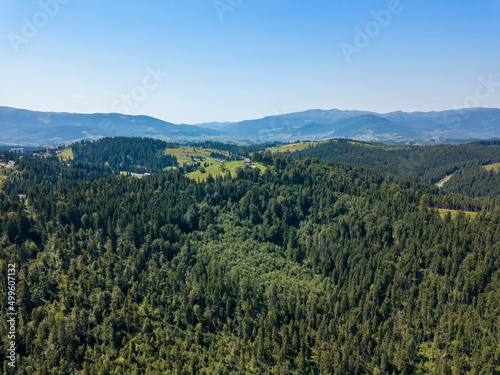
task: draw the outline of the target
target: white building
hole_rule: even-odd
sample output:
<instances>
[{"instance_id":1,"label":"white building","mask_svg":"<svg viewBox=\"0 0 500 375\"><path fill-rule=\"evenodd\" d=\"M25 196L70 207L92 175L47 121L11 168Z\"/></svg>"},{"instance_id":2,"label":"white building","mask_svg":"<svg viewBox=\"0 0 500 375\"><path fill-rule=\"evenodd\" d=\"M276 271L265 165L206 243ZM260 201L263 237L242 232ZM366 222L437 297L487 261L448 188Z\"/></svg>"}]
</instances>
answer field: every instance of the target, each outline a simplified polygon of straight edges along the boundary
<instances>
[{"instance_id":1,"label":"white building","mask_svg":"<svg viewBox=\"0 0 500 375\"><path fill-rule=\"evenodd\" d=\"M24 153L24 149L22 148L13 148L8 151L15 153L16 154L22 154Z\"/></svg>"}]
</instances>

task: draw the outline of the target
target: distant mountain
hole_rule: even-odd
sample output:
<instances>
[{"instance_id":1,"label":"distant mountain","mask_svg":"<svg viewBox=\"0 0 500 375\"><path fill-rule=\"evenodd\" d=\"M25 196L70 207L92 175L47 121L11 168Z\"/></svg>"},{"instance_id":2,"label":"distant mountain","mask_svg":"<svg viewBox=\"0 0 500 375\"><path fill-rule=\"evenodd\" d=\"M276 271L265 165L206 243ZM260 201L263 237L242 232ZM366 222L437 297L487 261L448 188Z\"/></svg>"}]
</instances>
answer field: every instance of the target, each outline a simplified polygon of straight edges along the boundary
<instances>
[{"instance_id":1,"label":"distant mountain","mask_svg":"<svg viewBox=\"0 0 500 375\"><path fill-rule=\"evenodd\" d=\"M82 114L39 112L4 107L0 107L0 143L9 144L42 144L70 142L82 139L94 139L104 137L127 136L151 137L171 141L193 140L218 138L222 134L216 130L189 125L177 125L147 116L131 116L119 114Z\"/></svg>"},{"instance_id":2,"label":"distant mountain","mask_svg":"<svg viewBox=\"0 0 500 375\"><path fill-rule=\"evenodd\" d=\"M387 119L401 124L417 130L421 130L423 134L431 137L436 136L441 140L450 139L475 139L496 138L500 138L500 109L475 108L471 109L454 110L439 112L417 112L413 113L395 112L387 114L382 116Z\"/></svg>"},{"instance_id":3,"label":"distant mountain","mask_svg":"<svg viewBox=\"0 0 500 375\"><path fill-rule=\"evenodd\" d=\"M334 109L329 111L317 110L311 110L303 112L271 116L255 120L248 120L231 124L218 129L222 132L233 137L264 140L291 140L300 134L299 128L314 125L318 126L318 136L326 130L320 126L330 124L346 119L363 115L371 114L371 112L353 111L343 111ZM328 134L335 129L331 128L327 132Z\"/></svg>"},{"instance_id":4,"label":"distant mountain","mask_svg":"<svg viewBox=\"0 0 500 375\"><path fill-rule=\"evenodd\" d=\"M331 124L327 125L323 124L321 127L312 125L305 125L298 130L305 135L301 138L309 136L304 132L306 129L310 136L317 138L325 139L334 137L337 138L346 138L360 140L373 140L396 139L401 138L403 134L406 139L418 137L418 133L405 127L381 117L369 114L343 119L335 122L333 128ZM320 137L316 136L318 129L326 133L320 133Z\"/></svg>"},{"instance_id":5,"label":"distant mountain","mask_svg":"<svg viewBox=\"0 0 500 375\"><path fill-rule=\"evenodd\" d=\"M250 139L261 141L294 141L298 139L321 140L332 138L348 138L367 141L376 141L396 143L412 142L425 144L467 141L474 140L500 138L500 109L474 108L470 109L436 112L417 112L413 113L395 112L384 114L378 114L373 112L330 110L311 110L303 112L266 117L261 119L244 121L216 128L222 132L232 137Z\"/></svg>"},{"instance_id":6,"label":"distant mountain","mask_svg":"<svg viewBox=\"0 0 500 375\"><path fill-rule=\"evenodd\" d=\"M207 128L215 130L219 130L226 127L231 125L235 123L233 122L211 122L207 123L204 123L196 124L196 126L204 128Z\"/></svg>"},{"instance_id":7,"label":"distant mountain","mask_svg":"<svg viewBox=\"0 0 500 375\"><path fill-rule=\"evenodd\" d=\"M177 125L147 116L130 116L119 114L81 114L36 112L5 107L0 107L0 144L41 144L69 142L82 139L94 139L103 137L126 136L152 137L169 141L214 140L222 141L235 140L256 142L308 140L324 140L334 138L348 138L357 140L393 143L414 143L421 144L454 143L476 140L500 139L500 109L479 108L437 112L422 112L406 113L401 111L384 114L364 111L316 110L265 117L261 119L249 120L234 123L228 122L222 123L216 122L191 125Z\"/></svg>"}]
</instances>

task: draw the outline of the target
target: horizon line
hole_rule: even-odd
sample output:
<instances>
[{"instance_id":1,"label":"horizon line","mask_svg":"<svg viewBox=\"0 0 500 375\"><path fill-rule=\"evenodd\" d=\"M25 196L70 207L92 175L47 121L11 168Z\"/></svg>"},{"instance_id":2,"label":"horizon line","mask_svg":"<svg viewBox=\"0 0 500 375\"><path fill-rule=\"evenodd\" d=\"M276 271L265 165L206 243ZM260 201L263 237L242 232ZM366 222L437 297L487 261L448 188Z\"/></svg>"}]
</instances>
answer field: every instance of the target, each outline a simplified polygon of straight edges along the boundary
<instances>
[{"instance_id":1,"label":"horizon line","mask_svg":"<svg viewBox=\"0 0 500 375\"><path fill-rule=\"evenodd\" d=\"M271 115L260 117L250 118L237 121L206 121L195 123L175 123L155 116L144 114L128 114L116 112L72 112L62 111L36 110L0 105L1 108L39 113L54 114L79 115L118 115L130 117L147 117L151 118L175 125L189 125L194 126L213 123L216 124L233 124L241 122L260 120L273 117L298 114L313 111L319 111L326 112L330 111L351 112L363 112L363 114L387 115L397 113L413 114L422 113L433 113L454 112L478 110L500 110L500 108L494 107L467 107L455 109L433 110L421 110L411 111L397 110L386 112L379 112L357 109L346 109L332 108L328 109L314 108L304 110Z\"/></svg>"}]
</instances>

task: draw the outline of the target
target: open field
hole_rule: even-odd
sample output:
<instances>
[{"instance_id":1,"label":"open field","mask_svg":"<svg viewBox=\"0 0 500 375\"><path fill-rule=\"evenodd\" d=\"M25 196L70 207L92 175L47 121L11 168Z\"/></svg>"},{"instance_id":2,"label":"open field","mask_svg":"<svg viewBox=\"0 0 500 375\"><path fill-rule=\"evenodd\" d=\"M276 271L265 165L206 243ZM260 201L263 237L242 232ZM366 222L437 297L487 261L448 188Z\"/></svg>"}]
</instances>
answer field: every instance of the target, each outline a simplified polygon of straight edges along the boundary
<instances>
[{"instance_id":1,"label":"open field","mask_svg":"<svg viewBox=\"0 0 500 375\"><path fill-rule=\"evenodd\" d=\"M279 145L279 152L288 152L292 153L296 151L300 151L318 146L322 144L329 143L337 143L339 140L333 139L334 140L323 141L309 142L305 142L285 144ZM377 148L382 149L388 151L406 149L410 146L396 145L374 144L365 142L353 141L349 141L350 144L370 148ZM276 152L276 147L271 147L266 149L265 151Z\"/></svg>"},{"instance_id":2,"label":"open field","mask_svg":"<svg viewBox=\"0 0 500 375\"><path fill-rule=\"evenodd\" d=\"M496 164L486 165L482 167L488 171L494 170L497 174L498 173L500 172L500 163L494 163Z\"/></svg>"},{"instance_id":3,"label":"open field","mask_svg":"<svg viewBox=\"0 0 500 375\"><path fill-rule=\"evenodd\" d=\"M164 150L164 154L172 155L176 157L179 164L181 167L184 163L187 165L191 165L200 162L204 163L205 162L210 165L218 163L217 159L211 157L210 154L216 151L211 149L202 149L182 146L177 148L169 148ZM217 152L227 156L230 154L227 152Z\"/></svg>"},{"instance_id":4,"label":"open field","mask_svg":"<svg viewBox=\"0 0 500 375\"><path fill-rule=\"evenodd\" d=\"M442 219L443 218L449 213L451 214L452 219L453 219L457 216L459 212L463 212L466 216L473 218L477 216L478 213L476 212L470 212L454 210L442 209L438 209L438 210Z\"/></svg>"},{"instance_id":5,"label":"open field","mask_svg":"<svg viewBox=\"0 0 500 375\"><path fill-rule=\"evenodd\" d=\"M347 142L353 145L355 145L364 147L369 148L373 148L380 149L386 151L402 150L406 150L411 148L411 146L403 145L393 145L381 143L374 143L359 141L351 140ZM338 140L334 140L335 143Z\"/></svg>"},{"instance_id":6,"label":"open field","mask_svg":"<svg viewBox=\"0 0 500 375\"><path fill-rule=\"evenodd\" d=\"M64 150L57 156L63 161L73 160L74 158L73 152L71 148L68 148Z\"/></svg>"},{"instance_id":7,"label":"open field","mask_svg":"<svg viewBox=\"0 0 500 375\"><path fill-rule=\"evenodd\" d=\"M213 177L220 175L225 175L229 171L233 177L235 176L235 172L237 168L245 168L245 164L244 161L232 161L228 162L219 164L214 164L206 168L205 169L206 173L203 173L199 170L188 174L187 176L198 181L202 181L208 178L209 174ZM258 168L263 172L268 168L258 163L251 163Z\"/></svg>"},{"instance_id":8,"label":"open field","mask_svg":"<svg viewBox=\"0 0 500 375\"><path fill-rule=\"evenodd\" d=\"M143 174L133 173L125 171L120 171L120 175L126 175L130 174L133 177L141 178L145 176Z\"/></svg>"},{"instance_id":9,"label":"open field","mask_svg":"<svg viewBox=\"0 0 500 375\"><path fill-rule=\"evenodd\" d=\"M302 142L298 143L284 144L278 146L279 152L288 152L292 153L296 151L301 151L307 148L316 146L317 145L325 142ZM276 152L276 147L271 147L266 149L266 151L275 152Z\"/></svg>"}]
</instances>

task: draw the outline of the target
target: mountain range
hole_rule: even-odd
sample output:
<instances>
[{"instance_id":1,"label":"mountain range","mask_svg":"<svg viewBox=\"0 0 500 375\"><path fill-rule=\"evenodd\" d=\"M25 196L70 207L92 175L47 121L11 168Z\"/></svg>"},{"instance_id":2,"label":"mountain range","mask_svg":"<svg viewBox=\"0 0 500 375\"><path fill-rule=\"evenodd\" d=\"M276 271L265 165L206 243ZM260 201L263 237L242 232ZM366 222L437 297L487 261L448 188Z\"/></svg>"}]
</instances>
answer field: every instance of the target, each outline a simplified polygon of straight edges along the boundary
<instances>
[{"instance_id":1,"label":"mountain range","mask_svg":"<svg viewBox=\"0 0 500 375\"><path fill-rule=\"evenodd\" d=\"M365 111L315 110L265 117L261 119L220 123L215 122L193 125L170 123L150 116L135 116L119 114L83 114L44 112L39 112L0 106L0 144L9 145L37 145L66 143L84 139L95 139L104 137L127 136L149 137L171 141L183 141L206 140L254 142L309 140L322 140L334 138L346 138L367 141L376 141L390 143L416 143L420 144L453 143L500 138L500 109L477 108L434 112L418 112L408 113L399 111L385 114Z\"/></svg>"}]
</instances>

